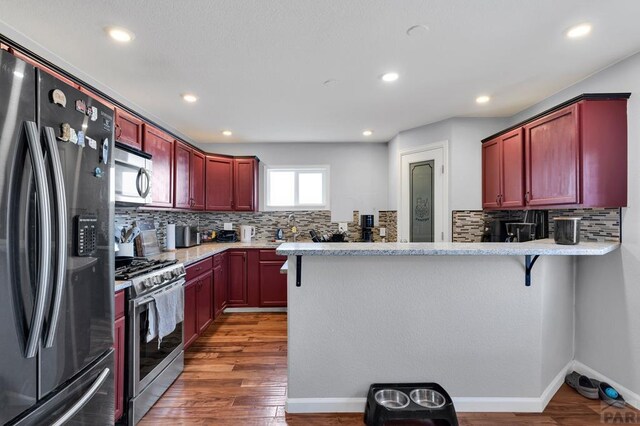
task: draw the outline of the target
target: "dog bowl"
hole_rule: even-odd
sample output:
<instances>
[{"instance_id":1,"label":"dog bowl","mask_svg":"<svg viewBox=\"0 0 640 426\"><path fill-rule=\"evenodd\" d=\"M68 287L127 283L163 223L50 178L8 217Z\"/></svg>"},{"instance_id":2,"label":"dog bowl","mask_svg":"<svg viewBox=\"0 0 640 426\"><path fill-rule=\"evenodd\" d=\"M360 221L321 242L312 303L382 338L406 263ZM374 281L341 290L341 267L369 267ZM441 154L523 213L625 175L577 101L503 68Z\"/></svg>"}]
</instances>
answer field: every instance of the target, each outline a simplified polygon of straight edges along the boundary
<instances>
[{"instance_id":1,"label":"dog bowl","mask_svg":"<svg viewBox=\"0 0 640 426\"><path fill-rule=\"evenodd\" d=\"M378 404L386 408L393 409L400 409L404 408L408 406L410 401L408 396L405 393L398 390L390 389L383 389L375 392L375 399Z\"/></svg>"},{"instance_id":2,"label":"dog bowl","mask_svg":"<svg viewBox=\"0 0 640 426\"><path fill-rule=\"evenodd\" d=\"M410 392L410 397L413 402L421 406L426 408L435 409L442 408L445 404L446 401L444 396L440 393L434 390L430 389L415 389Z\"/></svg>"}]
</instances>

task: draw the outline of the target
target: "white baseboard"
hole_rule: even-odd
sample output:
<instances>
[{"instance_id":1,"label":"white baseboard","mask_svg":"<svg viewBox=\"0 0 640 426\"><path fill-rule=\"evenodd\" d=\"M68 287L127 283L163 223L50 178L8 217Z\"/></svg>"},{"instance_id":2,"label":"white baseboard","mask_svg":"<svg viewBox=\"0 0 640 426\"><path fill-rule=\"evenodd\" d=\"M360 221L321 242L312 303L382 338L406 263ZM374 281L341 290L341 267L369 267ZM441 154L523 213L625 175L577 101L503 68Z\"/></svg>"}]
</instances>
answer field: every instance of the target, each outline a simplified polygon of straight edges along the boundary
<instances>
[{"instance_id":1,"label":"white baseboard","mask_svg":"<svg viewBox=\"0 0 640 426\"><path fill-rule=\"evenodd\" d=\"M225 308L223 312L226 313L253 313L282 312L287 312L287 307L258 307L244 308L240 307L238 308Z\"/></svg>"},{"instance_id":2,"label":"white baseboard","mask_svg":"<svg viewBox=\"0 0 640 426\"><path fill-rule=\"evenodd\" d=\"M452 397L457 412L520 412L539 413L543 411L549 402L564 382L564 379L569 370L573 368L573 361L570 361L554 378L543 392L540 397Z\"/></svg>"},{"instance_id":3,"label":"white baseboard","mask_svg":"<svg viewBox=\"0 0 640 426\"><path fill-rule=\"evenodd\" d=\"M457 412L530 412L535 413L542 412L553 396L561 386L568 371L573 368L573 360L560 371L539 397L452 397ZM366 398L287 398L285 410L289 413L326 413L349 412L364 412L366 402Z\"/></svg>"},{"instance_id":4,"label":"white baseboard","mask_svg":"<svg viewBox=\"0 0 640 426\"><path fill-rule=\"evenodd\" d=\"M578 361L574 361L574 370L582 374L600 381L603 381L614 387L625 399L627 403L637 409L640 409L640 396L622 385Z\"/></svg>"}]
</instances>

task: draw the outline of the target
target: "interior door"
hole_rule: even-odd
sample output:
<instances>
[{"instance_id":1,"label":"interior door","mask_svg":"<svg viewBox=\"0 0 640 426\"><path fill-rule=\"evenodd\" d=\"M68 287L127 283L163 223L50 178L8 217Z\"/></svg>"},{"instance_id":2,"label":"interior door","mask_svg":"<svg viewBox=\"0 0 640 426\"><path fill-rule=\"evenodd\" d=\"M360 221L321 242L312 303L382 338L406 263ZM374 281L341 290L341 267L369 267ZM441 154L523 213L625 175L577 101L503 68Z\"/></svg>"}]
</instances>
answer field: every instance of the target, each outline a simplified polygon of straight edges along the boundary
<instances>
[{"instance_id":1,"label":"interior door","mask_svg":"<svg viewBox=\"0 0 640 426\"><path fill-rule=\"evenodd\" d=\"M48 128L56 136L63 136L61 123L67 123L78 135L78 142L56 139L51 141L59 156L64 190L56 183L56 175L52 155L48 156L50 186L55 190L49 195L56 207L52 213L54 230L52 266L52 284L54 295L59 294L59 305L53 297L46 327L45 343L54 332L52 346L41 349L41 377L40 396L44 396L73 377L111 349L113 342L113 277L114 273L113 232L113 188L110 182L113 165L113 111L93 99L46 74L40 72L40 120L42 143L48 145ZM66 107L54 103L51 96L54 90L61 90L67 98ZM56 192L65 200L66 208L59 217L56 213L57 209ZM57 234L66 222L64 245L57 243ZM64 269L62 282L53 281L60 265ZM83 147L79 135L81 131L86 135ZM87 113L93 107L97 108L95 114ZM59 306L59 314L55 314L55 306ZM80 229L84 230L80 238Z\"/></svg>"},{"instance_id":2,"label":"interior door","mask_svg":"<svg viewBox=\"0 0 640 426\"><path fill-rule=\"evenodd\" d=\"M2 344L0 367L0 424L6 423L36 402L37 394L37 357L25 358L25 350L27 335L31 327L37 271L38 252L35 239L37 218L31 158L27 148L27 136L25 122L32 122L35 129L36 113L35 72L33 67L17 59L5 51L0 51L0 91L2 98L0 105L0 340Z\"/></svg>"},{"instance_id":3,"label":"interior door","mask_svg":"<svg viewBox=\"0 0 640 426\"><path fill-rule=\"evenodd\" d=\"M446 153L448 148L446 142L442 142L423 147L419 149L401 153L401 180L399 221L400 227L399 232L400 242L415 242L411 235L412 226L411 222L416 216L416 207L419 216L424 217L425 207L430 212L433 230L432 235L434 242L449 241L449 230L448 221L449 215L447 189ZM432 179L433 191L431 200L427 201L422 197L412 197L412 176L416 177L415 173L424 171L411 166L429 161L433 161L430 167L433 172ZM421 236L417 239L422 241L425 237Z\"/></svg>"},{"instance_id":4,"label":"interior door","mask_svg":"<svg viewBox=\"0 0 640 426\"><path fill-rule=\"evenodd\" d=\"M434 242L434 160L428 160L409 164L410 173L410 187L409 191L410 195L410 206L409 210L410 218L410 241L415 242Z\"/></svg>"}]
</instances>

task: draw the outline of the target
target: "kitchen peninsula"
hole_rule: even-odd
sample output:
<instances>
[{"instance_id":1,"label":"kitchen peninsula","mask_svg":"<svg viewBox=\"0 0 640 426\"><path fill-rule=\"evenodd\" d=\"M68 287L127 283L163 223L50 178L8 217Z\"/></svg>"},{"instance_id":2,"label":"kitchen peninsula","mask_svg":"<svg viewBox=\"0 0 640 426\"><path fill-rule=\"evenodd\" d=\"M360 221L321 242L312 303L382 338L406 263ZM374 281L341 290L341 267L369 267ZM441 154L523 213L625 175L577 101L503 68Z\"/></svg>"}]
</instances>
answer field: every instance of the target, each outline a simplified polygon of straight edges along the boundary
<instances>
[{"instance_id":1,"label":"kitchen peninsula","mask_svg":"<svg viewBox=\"0 0 640 426\"><path fill-rule=\"evenodd\" d=\"M288 327L289 347L287 412L314 412L363 411L368 385L377 382L438 382L453 396L457 411L542 411L563 381L565 372L574 358L574 256L606 255L620 247L618 242L584 243L573 246L557 246L551 239L525 243L488 243L338 244L286 243L277 248L277 254L288 255ZM525 259L529 255L540 255L531 272L531 287L524 286ZM302 257L300 287L296 286L297 255Z\"/></svg>"}]
</instances>

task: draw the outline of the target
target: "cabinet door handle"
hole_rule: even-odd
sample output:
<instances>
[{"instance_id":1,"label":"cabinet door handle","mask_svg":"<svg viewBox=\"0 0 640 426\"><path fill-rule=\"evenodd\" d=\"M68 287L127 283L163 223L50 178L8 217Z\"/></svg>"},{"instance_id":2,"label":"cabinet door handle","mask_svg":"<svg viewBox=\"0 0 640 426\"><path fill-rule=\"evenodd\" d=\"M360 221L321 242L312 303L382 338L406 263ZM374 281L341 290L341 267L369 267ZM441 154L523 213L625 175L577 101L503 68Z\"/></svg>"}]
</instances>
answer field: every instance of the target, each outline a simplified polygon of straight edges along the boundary
<instances>
[{"instance_id":1,"label":"cabinet door handle","mask_svg":"<svg viewBox=\"0 0 640 426\"><path fill-rule=\"evenodd\" d=\"M525 194L525 203L528 204L529 204L530 198L530 193L528 190Z\"/></svg>"},{"instance_id":2,"label":"cabinet door handle","mask_svg":"<svg viewBox=\"0 0 640 426\"><path fill-rule=\"evenodd\" d=\"M121 125L120 127L119 123L116 123L115 126L116 134L115 136L116 140L119 140L121 136L122 132Z\"/></svg>"},{"instance_id":3,"label":"cabinet door handle","mask_svg":"<svg viewBox=\"0 0 640 426\"><path fill-rule=\"evenodd\" d=\"M500 206L500 195L496 195L496 205Z\"/></svg>"}]
</instances>

